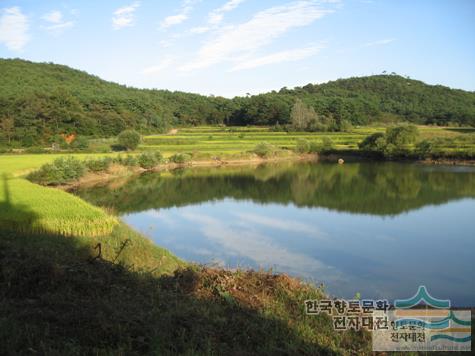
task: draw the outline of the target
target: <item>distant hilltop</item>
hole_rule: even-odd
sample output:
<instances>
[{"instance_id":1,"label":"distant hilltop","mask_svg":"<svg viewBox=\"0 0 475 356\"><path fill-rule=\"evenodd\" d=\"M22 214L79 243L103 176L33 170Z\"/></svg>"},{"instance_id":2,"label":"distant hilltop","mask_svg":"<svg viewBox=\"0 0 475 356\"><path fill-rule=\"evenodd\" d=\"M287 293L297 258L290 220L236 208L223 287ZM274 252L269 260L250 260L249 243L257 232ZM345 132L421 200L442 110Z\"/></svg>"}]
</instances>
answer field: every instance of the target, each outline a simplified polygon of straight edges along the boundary
<instances>
[{"instance_id":1,"label":"distant hilltop","mask_svg":"<svg viewBox=\"0 0 475 356\"><path fill-rule=\"evenodd\" d=\"M66 66L49 63L36 63L19 59L0 59L0 119L2 134L0 140L7 140L28 145L44 144L52 135L73 133L77 134L104 137L115 135L127 128L133 128L145 133L164 131L173 126L180 125L224 124L229 125L284 125L290 121L290 111L298 98L319 115L357 125L364 125L376 122L406 121L423 124L475 126L475 93L436 85L430 85L394 74L386 74L337 80L322 84L311 84L291 89L283 88L277 91L246 97L227 98L164 90L137 89L106 81L82 71L72 69Z\"/></svg>"}]
</instances>

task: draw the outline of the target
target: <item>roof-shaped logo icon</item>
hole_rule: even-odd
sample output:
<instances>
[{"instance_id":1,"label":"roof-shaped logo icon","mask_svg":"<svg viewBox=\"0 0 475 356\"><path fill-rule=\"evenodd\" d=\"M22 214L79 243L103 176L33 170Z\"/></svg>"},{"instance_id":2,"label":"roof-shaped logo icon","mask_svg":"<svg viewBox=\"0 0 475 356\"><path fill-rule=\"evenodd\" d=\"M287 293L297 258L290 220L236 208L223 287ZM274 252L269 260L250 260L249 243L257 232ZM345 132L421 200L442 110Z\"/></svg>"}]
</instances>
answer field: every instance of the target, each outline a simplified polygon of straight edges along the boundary
<instances>
[{"instance_id":1,"label":"roof-shaped logo icon","mask_svg":"<svg viewBox=\"0 0 475 356\"><path fill-rule=\"evenodd\" d=\"M432 297L428 292L426 286L419 286L418 290L414 296L410 298L406 299L396 299L394 302L394 307L402 309L408 309L418 305L422 302L431 307L441 309L449 309L451 304L449 300L443 300Z\"/></svg>"}]
</instances>

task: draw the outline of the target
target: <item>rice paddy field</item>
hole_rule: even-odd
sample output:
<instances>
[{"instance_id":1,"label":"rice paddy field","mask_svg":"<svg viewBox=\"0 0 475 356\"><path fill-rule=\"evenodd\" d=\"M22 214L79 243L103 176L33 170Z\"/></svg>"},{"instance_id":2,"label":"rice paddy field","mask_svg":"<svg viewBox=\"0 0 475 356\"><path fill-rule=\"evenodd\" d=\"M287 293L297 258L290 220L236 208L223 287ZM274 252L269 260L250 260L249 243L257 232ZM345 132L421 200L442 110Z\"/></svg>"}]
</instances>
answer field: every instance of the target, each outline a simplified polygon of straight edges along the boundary
<instances>
[{"instance_id":1,"label":"rice paddy field","mask_svg":"<svg viewBox=\"0 0 475 356\"><path fill-rule=\"evenodd\" d=\"M61 156L54 154L39 154L35 155L0 155L0 229L8 231L22 232L51 233L64 235L89 236L96 236L110 233L117 223L117 219L109 215L101 209L93 206L74 196L63 191L34 184L25 179L23 175ZM90 156L81 154L82 157Z\"/></svg>"},{"instance_id":2,"label":"rice paddy field","mask_svg":"<svg viewBox=\"0 0 475 356\"><path fill-rule=\"evenodd\" d=\"M178 129L174 134L151 135L144 137L143 144L139 146L138 150L159 150L166 155L178 152L197 153L205 155L225 157L250 152L259 142L267 142L281 149L294 149L298 139L303 138L309 141L320 143L325 136L331 139L336 150L350 150L358 148L358 143L367 136L376 132L384 132L387 128L382 126L374 127L362 127L354 128L349 132L274 132L267 127L204 127ZM419 126L420 139L437 139L436 148L442 151L447 152L470 150L475 150L475 128L454 128Z\"/></svg>"}]
</instances>

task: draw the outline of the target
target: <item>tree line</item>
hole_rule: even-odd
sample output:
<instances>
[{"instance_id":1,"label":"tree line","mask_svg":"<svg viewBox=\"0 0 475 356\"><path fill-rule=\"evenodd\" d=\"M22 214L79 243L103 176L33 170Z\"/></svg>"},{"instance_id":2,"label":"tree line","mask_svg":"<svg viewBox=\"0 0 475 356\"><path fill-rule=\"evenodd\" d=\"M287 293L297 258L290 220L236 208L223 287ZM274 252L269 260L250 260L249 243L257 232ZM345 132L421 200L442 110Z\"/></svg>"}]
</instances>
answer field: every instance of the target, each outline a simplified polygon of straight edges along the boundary
<instances>
[{"instance_id":1,"label":"tree line","mask_svg":"<svg viewBox=\"0 0 475 356\"><path fill-rule=\"evenodd\" d=\"M406 121L421 124L454 125L475 126L475 93L430 85L394 74L342 79L322 84L310 84L292 89L284 88L264 94L229 99L217 96L206 96L175 91L139 89L108 82L87 73L51 63L35 63L18 59L0 59L0 146L33 146L49 143L60 135L74 134L95 137L107 137L114 136L126 129L134 129L142 133L163 132L174 126L211 124L232 125L271 125L277 130L282 129L313 131L343 131L354 125L365 125L374 122Z\"/></svg>"}]
</instances>

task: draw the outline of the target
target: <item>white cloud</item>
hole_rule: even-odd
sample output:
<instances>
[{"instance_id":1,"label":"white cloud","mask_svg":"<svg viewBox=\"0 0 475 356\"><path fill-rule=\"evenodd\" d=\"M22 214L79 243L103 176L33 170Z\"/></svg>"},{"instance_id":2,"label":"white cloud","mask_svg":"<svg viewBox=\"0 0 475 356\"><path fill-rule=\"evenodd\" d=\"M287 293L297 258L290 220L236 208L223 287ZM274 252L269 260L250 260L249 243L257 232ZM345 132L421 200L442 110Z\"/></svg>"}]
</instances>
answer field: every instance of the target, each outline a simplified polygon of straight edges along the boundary
<instances>
[{"instance_id":1,"label":"white cloud","mask_svg":"<svg viewBox=\"0 0 475 356\"><path fill-rule=\"evenodd\" d=\"M176 15L166 17L162 22L161 25L162 28L167 28L172 26L177 25L183 22L188 19L188 14L184 12Z\"/></svg>"},{"instance_id":2,"label":"white cloud","mask_svg":"<svg viewBox=\"0 0 475 356\"><path fill-rule=\"evenodd\" d=\"M62 15L61 11L55 10L42 16L42 20L43 19L46 21L57 24L62 22Z\"/></svg>"},{"instance_id":3,"label":"white cloud","mask_svg":"<svg viewBox=\"0 0 475 356\"><path fill-rule=\"evenodd\" d=\"M190 30L191 33L196 34L200 34L208 32L211 28L206 26L203 26L199 27L195 27L191 29Z\"/></svg>"},{"instance_id":4,"label":"white cloud","mask_svg":"<svg viewBox=\"0 0 475 356\"><path fill-rule=\"evenodd\" d=\"M224 17L224 13L231 11L241 4L243 2L247 0L230 0L220 7L212 11L208 14L208 18L207 25L193 28L189 32L192 34L202 34L218 28Z\"/></svg>"},{"instance_id":5,"label":"white cloud","mask_svg":"<svg viewBox=\"0 0 475 356\"><path fill-rule=\"evenodd\" d=\"M233 10L238 6L246 0L231 0L227 2L224 5L219 8L212 11L209 15L209 17L208 22L213 25L217 25L218 24L223 20L224 14L225 13Z\"/></svg>"},{"instance_id":6,"label":"white cloud","mask_svg":"<svg viewBox=\"0 0 475 356\"><path fill-rule=\"evenodd\" d=\"M321 7L319 2L309 0L305 1L293 2L283 6L273 7L255 14L251 20L236 26L222 28L216 37L208 41L200 48L197 58L181 67L181 70L188 71L207 67L225 61L234 59L238 56L248 55L254 51L268 44L291 29L306 26L329 13L333 12L333 10Z\"/></svg>"},{"instance_id":7,"label":"white cloud","mask_svg":"<svg viewBox=\"0 0 475 356\"><path fill-rule=\"evenodd\" d=\"M49 23L49 25L48 26L44 26L44 28L50 31L60 32L61 31L74 25L74 21L65 21L63 18L63 14L60 12L62 11L54 10L42 16L43 20Z\"/></svg>"},{"instance_id":8,"label":"white cloud","mask_svg":"<svg viewBox=\"0 0 475 356\"><path fill-rule=\"evenodd\" d=\"M120 29L126 27L130 27L134 25L135 17L135 13L136 9L140 6L140 2L135 2L130 5L119 8L113 13L112 23L114 29Z\"/></svg>"},{"instance_id":9,"label":"white cloud","mask_svg":"<svg viewBox=\"0 0 475 356\"><path fill-rule=\"evenodd\" d=\"M20 7L12 7L10 8L6 8L2 10L2 14L0 18L0 43L3 43L9 49L15 51L21 51L30 39L28 32L29 26L28 17L22 13Z\"/></svg>"},{"instance_id":10,"label":"white cloud","mask_svg":"<svg viewBox=\"0 0 475 356\"><path fill-rule=\"evenodd\" d=\"M208 239L212 242L220 245L227 254L250 259L257 265L263 267L274 267L278 270L286 271L307 277L311 277L320 274L324 274L327 281L337 281L342 278L341 273L332 266L327 265L320 261L310 256L305 255L301 253L290 251L273 241L271 237L262 234L254 230L247 225L237 226L232 226L232 224L227 224L213 217L188 210L186 210L181 214L184 219L191 221L196 224L196 228Z\"/></svg>"},{"instance_id":11,"label":"white cloud","mask_svg":"<svg viewBox=\"0 0 475 356\"><path fill-rule=\"evenodd\" d=\"M273 229L277 229L286 231L290 231L296 233L301 233L313 236L319 238L326 238L326 234L322 233L316 226L303 223L298 221L287 219L276 218L257 214L253 213L246 213L241 212L233 214L239 219L244 222L243 226L249 226L255 224L261 225Z\"/></svg>"},{"instance_id":12,"label":"white cloud","mask_svg":"<svg viewBox=\"0 0 475 356\"><path fill-rule=\"evenodd\" d=\"M250 69L265 65L274 64L285 62L296 61L304 59L312 56L319 52L319 50L323 48L323 46L314 46L310 47L290 50L278 52L268 55L256 58L245 60L237 63L230 71L234 71L246 69Z\"/></svg>"},{"instance_id":13,"label":"white cloud","mask_svg":"<svg viewBox=\"0 0 475 356\"><path fill-rule=\"evenodd\" d=\"M397 39L393 38L387 38L389 39L384 39L371 42L364 44L364 47L368 47L375 46L385 45L395 41Z\"/></svg>"},{"instance_id":14,"label":"white cloud","mask_svg":"<svg viewBox=\"0 0 475 356\"><path fill-rule=\"evenodd\" d=\"M162 28L166 28L177 25L185 21L189 18L189 13L193 10L193 6L197 3L201 1L202 0L184 0L181 6L180 10L178 14L166 17L161 23L160 26Z\"/></svg>"}]
</instances>

